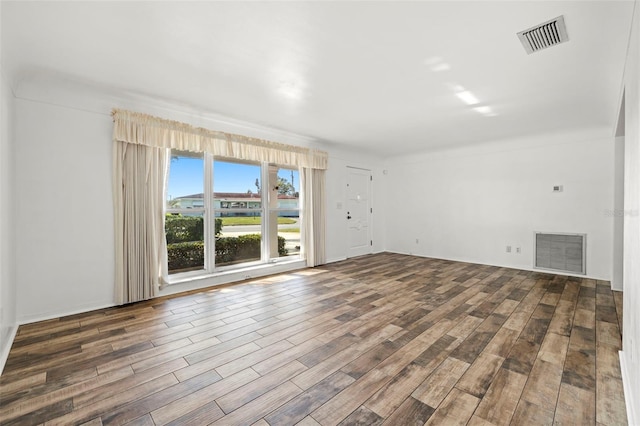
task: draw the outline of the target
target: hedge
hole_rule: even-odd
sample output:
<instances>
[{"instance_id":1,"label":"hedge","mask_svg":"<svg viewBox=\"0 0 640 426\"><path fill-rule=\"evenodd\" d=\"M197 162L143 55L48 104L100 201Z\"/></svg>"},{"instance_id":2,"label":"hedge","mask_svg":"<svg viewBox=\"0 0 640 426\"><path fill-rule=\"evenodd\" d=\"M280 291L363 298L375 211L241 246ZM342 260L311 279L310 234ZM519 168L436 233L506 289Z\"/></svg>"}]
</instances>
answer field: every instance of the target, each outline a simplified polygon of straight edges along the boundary
<instances>
[{"instance_id":1,"label":"hedge","mask_svg":"<svg viewBox=\"0 0 640 426\"><path fill-rule=\"evenodd\" d=\"M168 264L168 271L194 269L203 267L204 263L204 242L200 241L194 242L183 242L167 244Z\"/></svg>"},{"instance_id":2,"label":"hedge","mask_svg":"<svg viewBox=\"0 0 640 426\"><path fill-rule=\"evenodd\" d=\"M186 242L200 241L204 241L204 221L202 216L186 216L170 214L167 214L165 218L165 231L167 243L170 244ZM222 219L216 217L215 222L215 235L219 236L222 229Z\"/></svg>"},{"instance_id":3,"label":"hedge","mask_svg":"<svg viewBox=\"0 0 640 426\"><path fill-rule=\"evenodd\" d=\"M261 255L261 236L258 234L249 234L236 237L220 237L215 239L215 260L216 264L222 264L235 263L246 260L256 259L260 259ZM203 241L194 241L190 242L167 243L168 259L168 270L171 271L202 268L204 264L204 245ZM285 246L285 238L278 236L278 255L285 256L288 252Z\"/></svg>"}]
</instances>

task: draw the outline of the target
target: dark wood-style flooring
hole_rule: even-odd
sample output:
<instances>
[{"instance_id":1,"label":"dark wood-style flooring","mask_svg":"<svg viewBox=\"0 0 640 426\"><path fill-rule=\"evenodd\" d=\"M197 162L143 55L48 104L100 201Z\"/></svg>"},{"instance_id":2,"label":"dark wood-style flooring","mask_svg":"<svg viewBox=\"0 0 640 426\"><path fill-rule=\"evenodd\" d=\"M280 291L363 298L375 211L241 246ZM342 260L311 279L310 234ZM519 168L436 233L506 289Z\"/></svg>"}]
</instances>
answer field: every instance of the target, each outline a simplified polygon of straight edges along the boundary
<instances>
[{"instance_id":1,"label":"dark wood-style flooring","mask_svg":"<svg viewBox=\"0 0 640 426\"><path fill-rule=\"evenodd\" d=\"M627 424L618 355L620 348L621 294L612 292L608 282L503 268L383 253L223 287L21 326L0 380L0 425L26 424L237 425L334 425L338 424L441 425L616 425Z\"/></svg>"}]
</instances>

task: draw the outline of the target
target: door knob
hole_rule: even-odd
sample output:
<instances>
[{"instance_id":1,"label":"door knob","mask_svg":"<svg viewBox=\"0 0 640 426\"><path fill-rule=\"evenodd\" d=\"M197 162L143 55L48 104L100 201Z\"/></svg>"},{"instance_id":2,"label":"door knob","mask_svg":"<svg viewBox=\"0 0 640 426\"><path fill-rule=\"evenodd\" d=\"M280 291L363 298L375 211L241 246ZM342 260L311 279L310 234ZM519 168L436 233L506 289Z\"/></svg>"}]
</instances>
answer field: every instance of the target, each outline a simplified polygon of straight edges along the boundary
<instances>
[{"instance_id":1,"label":"door knob","mask_svg":"<svg viewBox=\"0 0 640 426\"><path fill-rule=\"evenodd\" d=\"M347 212L347 219L351 219L350 212Z\"/></svg>"},{"instance_id":2,"label":"door knob","mask_svg":"<svg viewBox=\"0 0 640 426\"><path fill-rule=\"evenodd\" d=\"M351 219L351 215L350 217L348 214L347 219Z\"/></svg>"}]
</instances>

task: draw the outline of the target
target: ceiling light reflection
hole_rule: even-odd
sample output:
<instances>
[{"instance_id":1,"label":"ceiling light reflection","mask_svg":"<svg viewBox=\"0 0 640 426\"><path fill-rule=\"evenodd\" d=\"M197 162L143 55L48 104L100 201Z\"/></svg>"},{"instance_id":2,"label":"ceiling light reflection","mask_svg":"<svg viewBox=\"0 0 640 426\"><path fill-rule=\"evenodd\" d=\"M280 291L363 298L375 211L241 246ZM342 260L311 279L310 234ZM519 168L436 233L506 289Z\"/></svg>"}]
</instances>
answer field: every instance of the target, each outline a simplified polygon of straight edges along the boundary
<instances>
[{"instance_id":1,"label":"ceiling light reflection","mask_svg":"<svg viewBox=\"0 0 640 426\"><path fill-rule=\"evenodd\" d=\"M498 115L498 114L493 111L491 107L487 106L478 106L473 108L475 111L488 117L492 117Z\"/></svg>"},{"instance_id":2,"label":"ceiling light reflection","mask_svg":"<svg viewBox=\"0 0 640 426\"><path fill-rule=\"evenodd\" d=\"M288 80L281 80L278 85L277 92L284 97L294 100L298 100L301 99L304 91L301 83L292 79Z\"/></svg>"},{"instance_id":3,"label":"ceiling light reflection","mask_svg":"<svg viewBox=\"0 0 640 426\"><path fill-rule=\"evenodd\" d=\"M474 105L479 103L479 101L470 91L466 90L455 93L457 94L455 95L464 102L469 105Z\"/></svg>"},{"instance_id":4,"label":"ceiling light reflection","mask_svg":"<svg viewBox=\"0 0 640 426\"><path fill-rule=\"evenodd\" d=\"M451 69L451 65L445 62L443 58L438 56L427 58L423 63L430 68L434 72L438 72L447 71Z\"/></svg>"}]
</instances>

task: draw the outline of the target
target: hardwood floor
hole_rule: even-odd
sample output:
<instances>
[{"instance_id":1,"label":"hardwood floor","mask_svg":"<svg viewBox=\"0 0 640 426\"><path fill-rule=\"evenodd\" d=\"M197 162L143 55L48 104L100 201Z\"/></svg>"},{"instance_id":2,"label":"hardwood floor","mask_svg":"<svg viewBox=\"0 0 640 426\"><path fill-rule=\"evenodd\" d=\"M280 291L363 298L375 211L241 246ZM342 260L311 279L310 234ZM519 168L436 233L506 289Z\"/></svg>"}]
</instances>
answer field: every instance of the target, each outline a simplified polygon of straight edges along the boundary
<instances>
[{"instance_id":1,"label":"hardwood floor","mask_svg":"<svg viewBox=\"0 0 640 426\"><path fill-rule=\"evenodd\" d=\"M0 425L24 424L239 425L334 425L338 424L519 425L616 425L627 424L618 355L620 348L621 294L611 292L609 282L384 253L225 287L21 326L0 381Z\"/></svg>"}]
</instances>

